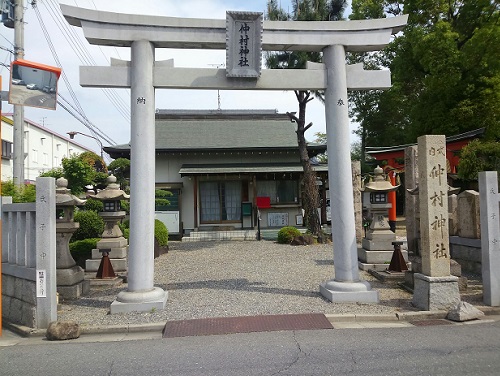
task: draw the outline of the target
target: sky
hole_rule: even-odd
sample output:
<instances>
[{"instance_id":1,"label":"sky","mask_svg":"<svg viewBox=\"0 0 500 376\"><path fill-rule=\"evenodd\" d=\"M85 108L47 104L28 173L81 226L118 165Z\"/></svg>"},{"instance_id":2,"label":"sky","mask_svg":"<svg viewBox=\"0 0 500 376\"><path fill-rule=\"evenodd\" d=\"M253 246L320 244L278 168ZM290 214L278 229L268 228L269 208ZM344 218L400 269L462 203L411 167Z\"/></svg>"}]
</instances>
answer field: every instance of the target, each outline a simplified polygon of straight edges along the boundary
<instances>
[{"instance_id":1,"label":"sky","mask_svg":"<svg viewBox=\"0 0 500 376\"><path fill-rule=\"evenodd\" d=\"M110 58L130 60L130 48L103 47L91 45L86 41L80 28L69 26L62 18L58 3L90 9L122 13L134 13L174 17L224 19L226 11L232 10L265 12L267 0L242 1L238 0L143 0L139 1L109 0L36 0L38 12L50 37L57 59L53 55L31 2L25 0L25 34L24 39L25 59L62 68L71 87L72 93L63 79L59 80L58 93L73 106L78 107L72 97L73 92L86 117L113 142L102 140L104 146L130 142L130 89L110 89L84 88L79 85L79 65L109 66ZM220 91L220 109L275 109L281 112L298 111L298 104L292 91ZM218 109L218 92L214 90L178 90L156 89L155 109ZM214 68L225 63L225 51L155 49L155 60L174 59L175 67ZM25 107L25 118L48 128L62 135L73 130L89 135L93 133L59 105L55 111ZM312 122L313 126L306 132L306 139L314 141L316 132L326 132L324 106L316 99L308 103L306 123ZM14 31L0 24L0 64L9 65L13 57L9 50L13 49ZM99 154L99 144L90 137L75 135L75 141L94 150ZM8 90L9 71L5 66L0 66L3 85L2 90ZM281 8L292 11L291 0L281 0ZM13 106L4 101L2 112L13 112ZM351 130L355 129L356 125L351 125ZM351 140L357 139L353 134Z\"/></svg>"}]
</instances>

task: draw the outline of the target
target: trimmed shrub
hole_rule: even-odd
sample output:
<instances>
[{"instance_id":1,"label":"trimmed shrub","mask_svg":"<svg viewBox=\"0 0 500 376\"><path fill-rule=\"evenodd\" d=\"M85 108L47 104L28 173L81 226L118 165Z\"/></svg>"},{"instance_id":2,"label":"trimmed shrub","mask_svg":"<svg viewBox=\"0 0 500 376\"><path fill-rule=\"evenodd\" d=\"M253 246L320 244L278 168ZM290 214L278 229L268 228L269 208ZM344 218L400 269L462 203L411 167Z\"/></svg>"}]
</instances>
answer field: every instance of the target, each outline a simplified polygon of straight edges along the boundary
<instances>
[{"instance_id":1,"label":"trimmed shrub","mask_svg":"<svg viewBox=\"0 0 500 376\"><path fill-rule=\"evenodd\" d=\"M92 249L97 249L97 242L101 239L97 238L88 239L80 240L73 242L69 244L69 249L72 256L76 263L81 267L85 269L85 261L91 258Z\"/></svg>"},{"instance_id":2,"label":"trimmed shrub","mask_svg":"<svg viewBox=\"0 0 500 376\"><path fill-rule=\"evenodd\" d=\"M155 219L155 226L154 233L155 237L158 242L159 246L163 247L168 245L168 230L165 225L164 223L157 219Z\"/></svg>"},{"instance_id":3,"label":"trimmed shrub","mask_svg":"<svg viewBox=\"0 0 500 376\"><path fill-rule=\"evenodd\" d=\"M157 219L155 219L155 223L154 234L155 237L158 242L159 246L168 246L168 230L164 224L164 223ZM130 230L129 226L130 226L129 220L126 220L118 224L122 232L124 237L129 241Z\"/></svg>"},{"instance_id":4,"label":"trimmed shrub","mask_svg":"<svg viewBox=\"0 0 500 376\"><path fill-rule=\"evenodd\" d=\"M74 217L74 221L79 223L80 225L79 229L72 235L71 241L82 240L92 238L100 238L104 230L104 223L103 219L99 216L97 212L92 211L79 211L75 212Z\"/></svg>"},{"instance_id":5,"label":"trimmed shrub","mask_svg":"<svg viewBox=\"0 0 500 376\"><path fill-rule=\"evenodd\" d=\"M296 228L292 226L286 226L282 228L281 228L278 233L277 242L281 244L290 244L294 238L301 235L301 232Z\"/></svg>"},{"instance_id":6,"label":"trimmed shrub","mask_svg":"<svg viewBox=\"0 0 500 376\"><path fill-rule=\"evenodd\" d=\"M89 210L97 212L97 213L105 211L104 210L104 205L102 201L90 198L89 198L83 206L83 210Z\"/></svg>"}]
</instances>

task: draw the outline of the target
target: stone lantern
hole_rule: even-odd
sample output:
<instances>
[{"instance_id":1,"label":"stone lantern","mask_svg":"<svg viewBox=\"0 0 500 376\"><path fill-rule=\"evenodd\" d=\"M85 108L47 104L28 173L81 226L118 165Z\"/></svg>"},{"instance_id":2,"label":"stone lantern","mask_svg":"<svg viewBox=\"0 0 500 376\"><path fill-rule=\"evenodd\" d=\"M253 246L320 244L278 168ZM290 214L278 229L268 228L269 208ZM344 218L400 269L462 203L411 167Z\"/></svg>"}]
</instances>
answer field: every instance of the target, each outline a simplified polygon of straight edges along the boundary
<instances>
[{"instance_id":1,"label":"stone lantern","mask_svg":"<svg viewBox=\"0 0 500 376\"><path fill-rule=\"evenodd\" d=\"M99 213L105 223L105 228L101 239L97 244L97 249L92 251L92 260L87 260L86 267L87 271L97 271L96 278L100 279L111 278L115 278L115 272L127 272L127 258L128 246L127 241L123 236L118 224L125 216L126 212L121 210L120 200L129 200L130 196L125 193L116 182L116 176L110 175L107 179L107 187L95 195L89 195L89 197L102 201L104 207L103 212Z\"/></svg>"},{"instance_id":2,"label":"stone lantern","mask_svg":"<svg viewBox=\"0 0 500 376\"><path fill-rule=\"evenodd\" d=\"M69 250L69 242L73 234L79 227L79 223L74 222L74 207L85 204L85 200L82 200L73 195L67 187L68 183L67 179L60 177L56 182L56 207L58 216L56 220L56 276L57 290L61 297L65 299L76 299L88 293L90 285L85 279L85 275L83 269L77 265Z\"/></svg>"},{"instance_id":3,"label":"stone lantern","mask_svg":"<svg viewBox=\"0 0 500 376\"><path fill-rule=\"evenodd\" d=\"M362 240L362 248L357 250L361 268L365 270L371 269L376 270L385 270L391 260L394 250L394 246L392 243L396 241L396 234L391 230L387 219L388 209L392 207L392 204L388 202L388 193L397 189L399 185L394 186L386 178L381 167L377 166L374 170L374 177L361 190L370 193L370 202L368 206L372 217L372 220L365 237ZM403 251L406 255L405 259L407 260L407 251Z\"/></svg>"}]
</instances>

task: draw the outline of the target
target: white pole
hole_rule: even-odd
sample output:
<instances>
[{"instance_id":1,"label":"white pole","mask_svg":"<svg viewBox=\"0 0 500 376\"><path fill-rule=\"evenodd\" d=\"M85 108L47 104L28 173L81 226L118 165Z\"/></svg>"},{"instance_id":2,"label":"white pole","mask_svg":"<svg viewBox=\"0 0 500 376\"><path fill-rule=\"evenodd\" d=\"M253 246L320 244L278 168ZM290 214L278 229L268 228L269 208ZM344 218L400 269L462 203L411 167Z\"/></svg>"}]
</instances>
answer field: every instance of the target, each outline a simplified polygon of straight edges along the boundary
<instances>
[{"instance_id":1,"label":"white pole","mask_svg":"<svg viewBox=\"0 0 500 376\"><path fill-rule=\"evenodd\" d=\"M327 88L325 92L325 104L330 200L332 215L337 215L338 220L332 222L332 236L334 252L334 264L335 276L334 280L321 284L320 289L323 296L332 301L353 302L378 302L378 292L372 291L368 283L359 279L355 225L354 204L350 150L350 135L349 126L345 50L342 45L334 45L324 49L323 56L327 71Z\"/></svg>"},{"instance_id":2,"label":"white pole","mask_svg":"<svg viewBox=\"0 0 500 376\"><path fill-rule=\"evenodd\" d=\"M154 222L155 196L155 93L153 83L154 53L154 47L149 41L141 40L132 42L131 51L131 152L130 233L128 277L128 290L120 293L111 306L111 313L138 311L149 311L153 308L158 309L164 309L168 294L160 288L154 286Z\"/></svg>"}]
</instances>

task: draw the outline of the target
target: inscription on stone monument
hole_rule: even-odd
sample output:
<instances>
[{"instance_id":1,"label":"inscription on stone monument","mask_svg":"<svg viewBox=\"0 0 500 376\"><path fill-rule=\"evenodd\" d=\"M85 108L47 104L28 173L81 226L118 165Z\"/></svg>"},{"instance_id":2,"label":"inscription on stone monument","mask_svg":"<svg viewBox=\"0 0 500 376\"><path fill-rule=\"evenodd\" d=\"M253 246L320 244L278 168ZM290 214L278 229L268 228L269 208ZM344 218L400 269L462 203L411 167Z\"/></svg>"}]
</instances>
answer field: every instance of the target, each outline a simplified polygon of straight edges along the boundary
<instances>
[{"instance_id":1,"label":"inscription on stone monument","mask_svg":"<svg viewBox=\"0 0 500 376\"><path fill-rule=\"evenodd\" d=\"M446 169L445 136L423 136L418 139L419 168L420 174L419 180L420 202L420 222L422 257L422 274L433 277L450 276L450 264L448 219L448 209L447 188Z\"/></svg>"}]
</instances>

